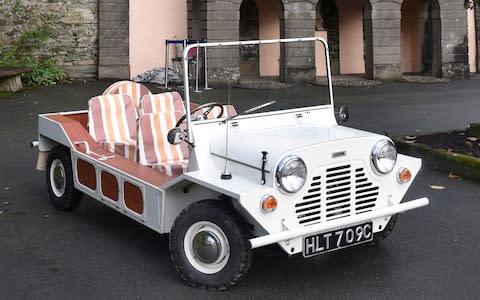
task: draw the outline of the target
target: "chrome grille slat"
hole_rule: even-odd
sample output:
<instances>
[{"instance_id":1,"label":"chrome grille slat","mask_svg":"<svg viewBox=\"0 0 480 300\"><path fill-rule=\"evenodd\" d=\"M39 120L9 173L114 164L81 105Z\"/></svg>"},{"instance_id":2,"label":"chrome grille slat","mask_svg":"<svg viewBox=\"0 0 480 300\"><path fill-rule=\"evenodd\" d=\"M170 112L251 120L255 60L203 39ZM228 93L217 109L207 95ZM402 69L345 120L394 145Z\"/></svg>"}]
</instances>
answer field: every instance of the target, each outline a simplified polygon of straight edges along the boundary
<instances>
[{"instance_id":1,"label":"chrome grille slat","mask_svg":"<svg viewBox=\"0 0 480 300\"><path fill-rule=\"evenodd\" d=\"M346 197L349 197L350 195L350 193L344 193L342 194L332 195L328 197L326 197L327 203L331 201L338 201L338 199Z\"/></svg>"},{"instance_id":2,"label":"chrome grille slat","mask_svg":"<svg viewBox=\"0 0 480 300\"><path fill-rule=\"evenodd\" d=\"M298 211L307 209L311 209L317 206L319 207L321 206L320 201L318 201L312 202L314 201L307 203L304 205L296 207L296 211L298 212Z\"/></svg>"},{"instance_id":3,"label":"chrome grille slat","mask_svg":"<svg viewBox=\"0 0 480 300\"><path fill-rule=\"evenodd\" d=\"M361 161L357 161L351 163L318 170L312 177L307 191L295 204L295 211L299 223L305 226L321 222L327 222L332 220L366 212L373 210L375 206L380 193L380 188L368 175Z\"/></svg>"},{"instance_id":4,"label":"chrome grille slat","mask_svg":"<svg viewBox=\"0 0 480 300\"><path fill-rule=\"evenodd\" d=\"M347 201L342 201L337 203L331 204L327 204L327 212L332 210L335 209L343 207L350 207L350 199L345 200Z\"/></svg>"}]
</instances>

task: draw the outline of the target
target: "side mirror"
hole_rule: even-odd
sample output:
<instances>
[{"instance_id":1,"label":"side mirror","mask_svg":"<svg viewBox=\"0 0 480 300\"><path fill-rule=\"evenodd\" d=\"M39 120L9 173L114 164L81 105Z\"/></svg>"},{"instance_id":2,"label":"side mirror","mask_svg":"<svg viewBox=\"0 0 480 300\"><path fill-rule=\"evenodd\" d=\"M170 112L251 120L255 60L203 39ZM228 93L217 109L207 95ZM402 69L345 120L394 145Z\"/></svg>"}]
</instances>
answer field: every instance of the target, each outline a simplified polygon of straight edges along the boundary
<instances>
[{"instance_id":1,"label":"side mirror","mask_svg":"<svg viewBox=\"0 0 480 300\"><path fill-rule=\"evenodd\" d=\"M346 123L349 119L349 110L347 106L341 106L339 112L338 111L339 121L341 123Z\"/></svg>"},{"instance_id":2,"label":"side mirror","mask_svg":"<svg viewBox=\"0 0 480 300\"><path fill-rule=\"evenodd\" d=\"M168 132L167 139L169 143L173 145L177 145L183 142L188 140L188 135L186 131L180 128L176 127L175 127Z\"/></svg>"}]
</instances>

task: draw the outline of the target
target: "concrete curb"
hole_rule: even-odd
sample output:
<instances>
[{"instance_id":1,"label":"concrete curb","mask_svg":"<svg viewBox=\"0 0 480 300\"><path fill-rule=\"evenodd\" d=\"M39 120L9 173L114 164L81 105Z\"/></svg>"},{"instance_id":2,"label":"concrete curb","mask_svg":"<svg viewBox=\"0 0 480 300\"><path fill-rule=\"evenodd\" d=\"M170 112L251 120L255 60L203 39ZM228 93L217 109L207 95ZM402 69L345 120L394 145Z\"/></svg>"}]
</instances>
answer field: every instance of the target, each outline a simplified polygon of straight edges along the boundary
<instances>
[{"instance_id":1,"label":"concrete curb","mask_svg":"<svg viewBox=\"0 0 480 300\"><path fill-rule=\"evenodd\" d=\"M332 86L337 87L372 87L377 86L382 84L382 81L376 80L372 80L360 77L346 76L334 76L332 79ZM326 86L328 82L326 78L320 77L315 80L317 81L312 82L313 85Z\"/></svg>"},{"instance_id":2,"label":"concrete curb","mask_svg":"<svg viewBox=\"0 0 480 300\"><path fill-rule=\"evenodd\" d=\"M480 181L480 159L472 156L449 152L443 149L434 149L425 144L413 143L407 143L400 137L394 139L395 143L399 152L414 156L421 157L424 165L434 169L446 172L450 172L463 178L474 179L472 180Z\"/></svg>"}]
</instances>

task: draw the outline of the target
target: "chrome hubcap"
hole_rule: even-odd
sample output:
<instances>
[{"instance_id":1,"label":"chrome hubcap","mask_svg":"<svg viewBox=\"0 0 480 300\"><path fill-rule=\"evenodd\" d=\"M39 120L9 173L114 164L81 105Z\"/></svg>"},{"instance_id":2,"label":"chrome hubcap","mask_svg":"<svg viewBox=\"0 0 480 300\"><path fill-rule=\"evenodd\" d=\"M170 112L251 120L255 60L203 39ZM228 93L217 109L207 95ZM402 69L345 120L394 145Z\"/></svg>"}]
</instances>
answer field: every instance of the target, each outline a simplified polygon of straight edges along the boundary
<instances>
[{"instance_id":1,"label":"chrome hubcap","mask_svg":"<svg viewBox=\"0 0 480 300\"><path fill-rule=\"evenodd\" d=\"M61 161L57 159L55 159L52 163L50 170L50 178L51 186L52 190L57 197L61 197L64 194L66 186L66 176L64 167Z\"/></svg>"},{"instance_id":2,"label":"chrome hubcap","mask_svg":"<svg viewBox=\"0 0 480 300\"><path fill-rule=\"evenodd\" d=\"M222 229L214 223L207 221L198 221L190 226L186 232L184 238L184 247L185 255L190 265L198 271L207 274L212 274L220 272L227 264L230 254L230 248L228 239Z\"/></svg>"},{"instance_id":3,"label":"chrome hubcap","mask_svg":"<svg viewBox=\"0 0 480 300\"><path fill-rule=\"evenodd\" d=\"M221 246L220 242L218 238L214 233L206 231L202 231L197 233L193 239L193 251L195 255L201 262L209 264L213 263L217 261L221 253Z\"/></svg>"}]
</instances>

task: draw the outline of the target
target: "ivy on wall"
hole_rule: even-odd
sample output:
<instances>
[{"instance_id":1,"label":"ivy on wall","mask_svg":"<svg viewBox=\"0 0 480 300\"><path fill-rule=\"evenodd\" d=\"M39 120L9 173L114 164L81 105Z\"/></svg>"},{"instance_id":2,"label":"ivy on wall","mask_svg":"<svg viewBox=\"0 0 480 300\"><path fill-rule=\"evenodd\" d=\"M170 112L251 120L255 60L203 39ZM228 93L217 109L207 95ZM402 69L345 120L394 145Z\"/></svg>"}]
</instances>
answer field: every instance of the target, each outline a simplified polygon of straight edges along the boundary
<instances>
[{"instance_id":1,"label":"ivy on wall","mask_svg":"<svg viewBox=\"0 0 480 300\"><path fill-rule=\"evenodd\" d=\"M47 41L55 37L56 25L55 21L59 19L57 15L45 13L41 13L34 9L26 7L18 0L5 1L10 2L9 9L4 13L5 17L11 19L18 24L22 24L22 31L11 45L1 50L0 57L0 67L27 67L33 70L31 72L22 74L22 80L24 84L34 86L49 85L53 85L65 76L64 69L53 59L53 55L62 49L55 49L48 55L33 55L40 51Z\"/></svg>"}]
</instances>

